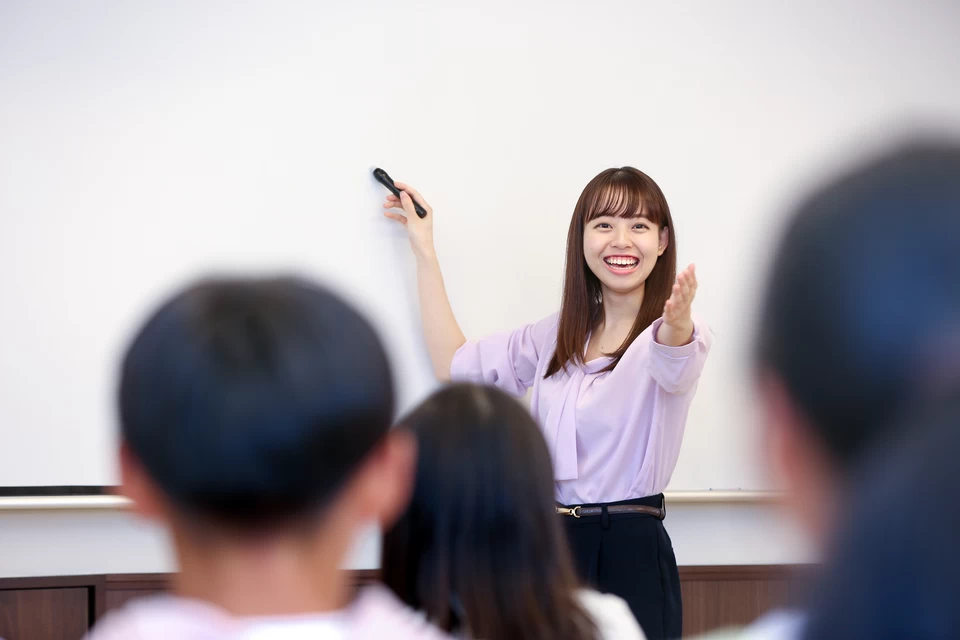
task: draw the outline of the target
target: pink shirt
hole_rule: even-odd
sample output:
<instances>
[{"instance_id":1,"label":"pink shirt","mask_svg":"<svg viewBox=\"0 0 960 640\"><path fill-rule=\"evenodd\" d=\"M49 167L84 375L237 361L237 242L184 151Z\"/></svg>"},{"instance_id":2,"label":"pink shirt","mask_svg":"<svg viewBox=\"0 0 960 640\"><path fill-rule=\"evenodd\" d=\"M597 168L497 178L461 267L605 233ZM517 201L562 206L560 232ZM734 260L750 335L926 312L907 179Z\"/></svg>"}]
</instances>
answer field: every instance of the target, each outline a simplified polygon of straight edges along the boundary
<instances>
[{"instance_id":1,"label":"pink shirt","mask_svg":"<svg viewBox=\"0 0 960 640\"><path fill-rule=\"evenodd\" d=\"M380 586L371 586L362 589L354 602L346 609L335 612L289 616L238 618L206 602L169 595L157 596L136 600L109 614L93 628L85 640L378 640L386 638L393 640L443 640L450 637L426 622L423 615L406 607L392 593Z\"/></svg>"},{"instance_id":2,"label":"pink shirt","mask_svg":"<svg viewBox=\"0 0 960 640\"><path fill-rule=\"evenodd\" d=\"M667 487L678 458L688 412L713 338L707 326L696 321L692 342L678 347L663 346L654 339L663 319L659 319L639 335L612 372L599 373L611 360L603 356L580 366L571 366L547 379L542 379L556 347L559 314L554 314L541 321L507 333L465 343L456 353L451 366L451 379L493 385L518 398L532 386L531 411L541 426L553 459L556 482L556 501L566 505L611 502L659 494Z\"/></svg>"}]
</instances>

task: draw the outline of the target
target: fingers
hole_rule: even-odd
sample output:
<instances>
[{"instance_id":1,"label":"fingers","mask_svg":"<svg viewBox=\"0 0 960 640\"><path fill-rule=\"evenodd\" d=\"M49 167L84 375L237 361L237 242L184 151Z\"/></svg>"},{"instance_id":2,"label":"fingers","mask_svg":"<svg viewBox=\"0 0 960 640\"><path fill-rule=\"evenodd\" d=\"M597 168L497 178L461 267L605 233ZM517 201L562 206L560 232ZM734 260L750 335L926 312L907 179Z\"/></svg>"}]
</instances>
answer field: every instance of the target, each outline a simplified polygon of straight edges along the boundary
<instances>
[{"instance_id":1,"label":"fingers","mask_svg":"<svg viewBox=\"0 0 960 640\"><path fill-rule=\"evenodd\" d=\"M696 277L694 265L691 265L678 275L675 287L679 287L679 292L683 300L689 304L695 296L698 284Z\"/></svg>"},{"instance_id":2,"label":"fingers","mask_svg":"<svg viewBox=\"0 0 960 640\"><path fill-rule=\"evenodd\" d=\"M665 321L670 322L675 315L676 315L681 296L679 285L675 284L672 289L670 297L665 304L662 315Z\"/></svg>"},{"instance_id":3,"label":"fingers","mask_svg":"<svg viewBox=\"0 0 960 640\"><path fill-rule=\"evenodd\" d=\"M689 319L690 309L697 290L698 282L696 276L695 266L692 264L678 274L676 282L672 288L670 297L664 306L663 315L664 321L668 323L680 322Z\"/></svg>"},{"instance_id":4,"label":"fingers","mask_svg":"<svg viewBox=\"0 0 960 640\"><path fill-rule=\"evenodd\" d=\"M678 278L677 282L673 285L669 301L675 310L680 311L689 307L694 297L695 289L689 285L689 281L685 275L681 274Z\"/></svg>"},{"instance_id":5,"label":"fingers","mask_svg":"<svg viewBox=\"0 0 960 640\"><path fill-rule=\"evenodd\" d=\"M388 194L383 205L385 209L386 208L401 208L400 199L392 194Z\"/></svg>"},{"instance_id":6,"label":"fingers","mask_svg":"<svg viewBox=\"0 0 960 640\"><path fill-rule=\"evenodd\" d=\"M684 277L688 284L695 290L697 286L698 282L696 276L696 269L694 264L690 264L680 275Z\"/></svg>"},{"instance_id":7,"label":"fingers","mask_svg":"<svg viewBox=\"0 0 960 640\"><path fill-rule=\"evenodd\" d=\"M400 224L406 225L408 221L406 217L400 214L391 212L384 212L384 216L388 218L396 221L402 223Z\"/></svg>"},{"instance_id":8,"label":"fingers","mask_svg":"<svg viewBox=\"0 0 960 640\"><path fill-rule=\"evenodd\" d=\"M676 305L672 299L666 302L662 315L664 322L669 324L675 319L676 313Z\"/></svg>"},{"instance_id":9,"label":"fingers","mask_svg":"<svg viewBox=\"0 0 960 640\"><path fill-rule=\"evenodd\" d=\"M683 271L678 275L676 285L679 289L682 295L686 295L690 289L689 280L685 273Z\"/></svg>"},{"instance_id":10,"label":"fingers","mask_svg":"<svg viewBox=\"0 0 960 640\"><path fill-rule=\"evenodd\" d=\"M427 210L428 214L432 213L432 209L420 193L405 183L399 182L394 182L395 186L405 192L411 195L414 200Z\"/></svg>"},{"instance_id":11,"label":"fingers","mask_svg":"<svg viewBox=\"0 0 960 640\"><path fill-rule=\"evenodd\" d=\"M395 186L402 191L404 191L410 194L423 204L422 200L422 196L414 189L410 186L404 183L400 182L394 182Z\"/></svg>"},{"instance_id":12,"label":"fingers","mask_svg":"<svg viewBox=\"0 0 960 640\"><path fill-rule=\"evenodd\" d=\"M681 273L678 278L677 285L679 288L682 299L685 300L692 298L693 292L693 287L691 283L690 278L687 274Z\"/></svg>"},{"instance_id":13,"label":"fingers","mask_svg":"<svg viewBox=\"0 0 960 640\"><path fill-rule=\"evenodd\" d=\"M411 197L406 191L402 191L401 194L400 203L405 213L409 216L416 216L416 210L413 201Z\"/></svg>"}]
</instances>

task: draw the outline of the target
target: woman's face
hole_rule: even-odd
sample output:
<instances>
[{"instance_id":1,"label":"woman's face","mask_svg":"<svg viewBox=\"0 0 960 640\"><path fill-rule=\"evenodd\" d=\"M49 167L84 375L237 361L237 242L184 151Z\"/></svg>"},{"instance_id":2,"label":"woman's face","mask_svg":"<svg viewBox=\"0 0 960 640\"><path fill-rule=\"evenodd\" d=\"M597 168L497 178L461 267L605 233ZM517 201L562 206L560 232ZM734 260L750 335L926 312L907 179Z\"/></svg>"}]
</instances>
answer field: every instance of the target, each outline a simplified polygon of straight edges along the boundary
<instances>
[{"instance_id":1,"label":"woman's face","mask_svg":"<svg viewBox=\"0 0 960 640\"><path fill-rule=\"evenodd\" d=\"M589 268L600 281L603 289L616 293L630 293L643 286L645 281L652 271L659 256L663 254L669 240L668 228L661 229L644 216L628 218L601 216L586 223L583 236L583 249L586 262Z\"/></svg>"}]
</instances>

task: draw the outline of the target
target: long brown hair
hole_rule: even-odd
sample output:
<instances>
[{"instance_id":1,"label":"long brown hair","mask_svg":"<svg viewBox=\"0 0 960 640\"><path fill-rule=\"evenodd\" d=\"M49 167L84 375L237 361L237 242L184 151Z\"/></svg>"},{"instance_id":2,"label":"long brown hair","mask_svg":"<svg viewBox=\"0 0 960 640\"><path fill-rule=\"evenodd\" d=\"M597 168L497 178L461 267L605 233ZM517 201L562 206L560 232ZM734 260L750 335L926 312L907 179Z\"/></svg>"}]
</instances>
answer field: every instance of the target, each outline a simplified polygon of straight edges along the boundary
<instances>
[{"instance_id":1,"label":"long brown hair","mask_svg":"<svg viewBox=\"0 0 960 640\"><path fill-rule=\"evenodd\" d=\"M662 229L668 229L669 243L646 280L641 307L628 337L612 357L612 362L604 371L612 370L636 338L660 316L669 297L676 277L677 239L666 197L653 179L634 167L609 168L591 180L584 189L575 207L568 232L564 284L557 336L557 346L544 377L548 378L571 363L582 365L589 335L603 320L602 294L600 281L587 265L583 250L585 224L601 216L628 218L643 216Z\"/></svg>"},{"instance_id":2,"label":"long brown hair","mask_svg":"<svg viewBox=\"0 0 960 640\"><path fill-rule=\"evenodd\" d=\"M578 584L565 534L555 510L553 466L542 433L525 407L496 388L459 384L438 391L400 423L417 437L418 459L414 493L408 510L383 537L382 574L384 583L411 607L423 611L431 622L446 631L486 640L594 640L598 635L596 624L577 598Z\"/></svg>"}]
</instances>

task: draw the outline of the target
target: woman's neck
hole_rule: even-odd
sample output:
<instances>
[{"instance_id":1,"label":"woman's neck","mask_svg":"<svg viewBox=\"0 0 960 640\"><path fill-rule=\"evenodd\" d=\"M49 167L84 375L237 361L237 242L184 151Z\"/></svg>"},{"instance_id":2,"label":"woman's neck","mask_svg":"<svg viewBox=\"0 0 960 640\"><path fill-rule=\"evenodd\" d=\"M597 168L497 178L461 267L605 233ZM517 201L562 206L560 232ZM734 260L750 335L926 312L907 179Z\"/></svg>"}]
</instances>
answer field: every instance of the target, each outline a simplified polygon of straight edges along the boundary
<instances>
[{"instance_id":1,"label":"woman's neck","mask_svg":"<svg viewBox=\"0 0 960 640\"><path fill-rule=\"evenodd\" d=\"M642 283L637 289L624 293L614 292L604 287L602 291L603 321L601 325L603 329L613 329L627 325L632 327L640 310L643 301L645 287Z\"/></svg>"}]
</instances>

